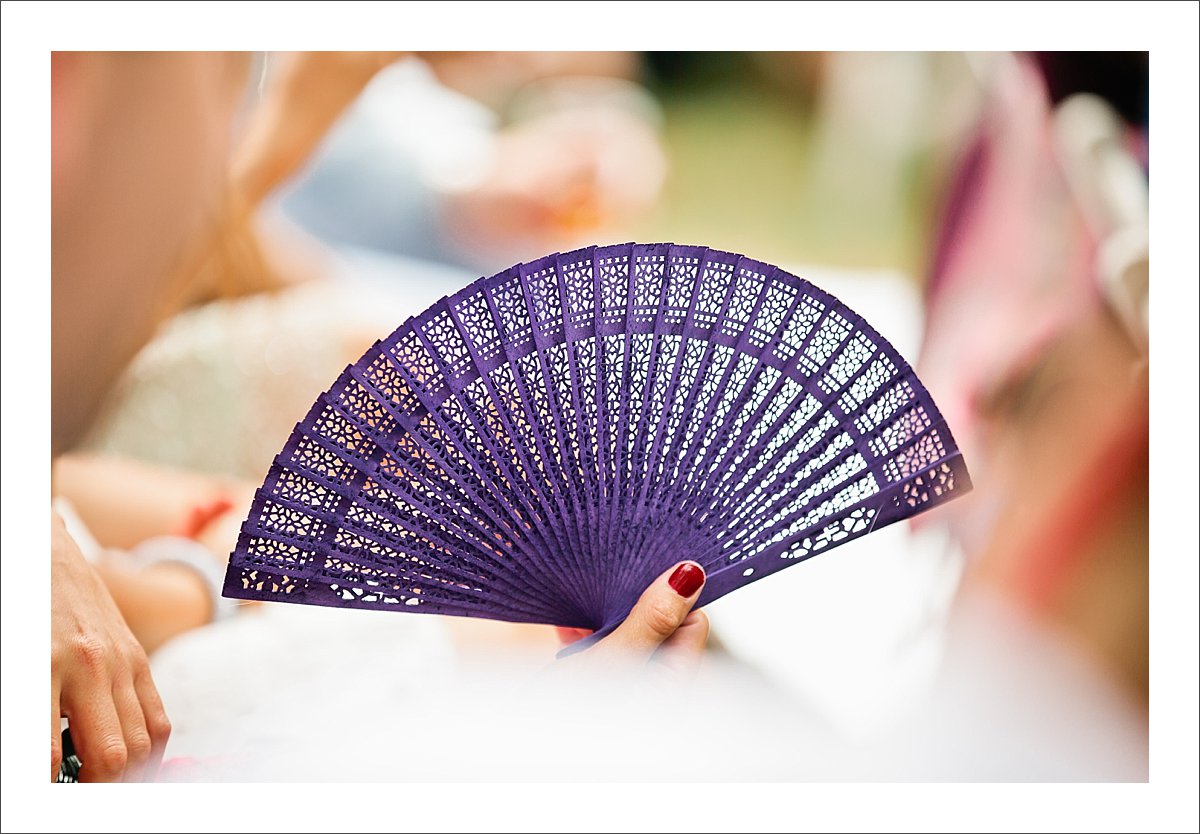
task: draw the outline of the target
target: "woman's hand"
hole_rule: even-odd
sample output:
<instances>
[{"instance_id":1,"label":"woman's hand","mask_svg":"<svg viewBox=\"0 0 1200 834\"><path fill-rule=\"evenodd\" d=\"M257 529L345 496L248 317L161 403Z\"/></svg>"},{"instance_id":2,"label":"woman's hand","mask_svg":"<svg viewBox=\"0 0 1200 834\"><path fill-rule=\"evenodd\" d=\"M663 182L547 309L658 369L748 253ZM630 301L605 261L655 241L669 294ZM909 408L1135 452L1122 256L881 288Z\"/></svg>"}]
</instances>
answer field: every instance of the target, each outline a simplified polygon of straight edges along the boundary
<instances>
[{"instance_id":1,"label":"woman's hand","mask_svg":"<svg viewBox=\"0 0 1200 834\"><path fill-rule=\"evenodd\" d=\"M83 764L80 776L83 781L128 781L153 780L159 768L171 727L151 676L146 653L130 631L107 589L90 564L86 561L57 514L52 514L51 567L51 781L57 778L61 757L61 716L69 717L72 739Z\"/></svg>"},{"instance_id":2,"label":"woman's hand","mask_svg":"<svg viewBox=\"0 0 1200 834\"><path fill-rule=\"evenodd\" d=\"M647 588L622 624L609 635L584 651L560 661L561 665L635 666L653 664L681 678L690 677L699 665L709 633L709 620L702 611L692 611L706 579L703 569L696 562L685 561L674 566L663 573ZM568 643L587 634L584 630L559 629L560 636Z\"/></svg>"}]
</instances>

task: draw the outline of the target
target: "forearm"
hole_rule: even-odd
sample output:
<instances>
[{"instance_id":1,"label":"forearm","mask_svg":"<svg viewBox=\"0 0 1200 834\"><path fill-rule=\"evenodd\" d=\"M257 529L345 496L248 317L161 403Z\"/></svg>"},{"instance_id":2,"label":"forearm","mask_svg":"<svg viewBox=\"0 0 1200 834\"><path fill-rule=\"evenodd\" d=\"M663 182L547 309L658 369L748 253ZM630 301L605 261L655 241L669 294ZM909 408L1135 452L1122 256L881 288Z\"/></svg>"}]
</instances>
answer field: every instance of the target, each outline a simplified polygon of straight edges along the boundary
<instances>
[{"instance_id":1,"label":"forearm","mask_svg":"<svg viewBox=\"0 0 1200 834\"><path fill-rule=\"evenodd\" d=\"M211 603L208 590L195 571L173 562L163 562L142 570L134 570L112 562L100 562L95 567L133 634L149 655L173 637L208 623L211 618Z\"/></svg>"},{"instance_id":2,"label":"forearm","mask_svg":"<svg viewBox=\"0 0 1200 834\"><path fill-rule=\"evenodd\" d=\"M153 536L199 532L186 529L197 509L216 506L216 502L229 501L231 514L243 514L253 493L253 485L233 479L166 468L125 458L95 455L66 455L55 460L52 472L54 494L67 498L98 542L104 547L128 549Z\"/></svg>"}]
</instances>

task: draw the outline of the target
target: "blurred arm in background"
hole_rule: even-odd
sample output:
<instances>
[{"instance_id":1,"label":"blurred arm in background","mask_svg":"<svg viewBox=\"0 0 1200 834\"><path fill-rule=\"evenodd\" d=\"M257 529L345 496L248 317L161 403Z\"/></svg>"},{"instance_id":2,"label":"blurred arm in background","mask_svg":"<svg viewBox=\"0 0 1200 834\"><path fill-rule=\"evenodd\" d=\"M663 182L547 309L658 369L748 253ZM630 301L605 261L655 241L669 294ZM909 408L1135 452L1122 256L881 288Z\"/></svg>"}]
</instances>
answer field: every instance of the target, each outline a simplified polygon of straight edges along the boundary
<instances>
[{"instance_id":1,"label":"blurred arm in background","mask_svg":"<svg viewBox=\"0 0 1200 834\"><path fill-rule=\"evenodd\" d=\"M56 458L52 472L56 508L87 559L100 576L134 635L149 654L172 638L213 621L216 616L233 610L220 602L220 579L253 496L254 485L234 479L177 470L113 456L74 454Z\"/></svg>"},{"instance_id":2,"label":"blurred arm in background","mask_svg":"<svg viewBox=\"0 0 1200 834\"><path fill-rule=\"evenodd\" d=\"M198 246L199 256L184 268L193 274L191 303L279 288L324 273L325 245L352 240L382 249L452 261L519 257L565 247L648 210L662 187L667 166L657 138L658 116L654 101L634 81L640 64L633 53L461 53L300 52L269 54L263 75L260 101L235 152L221 229ZM411 72L405 83L382 83L367 93L381 104L356 118L354 104L382 73L406 74L395 66L420 60L435 74L446 97L462 91L491 113L466 144L452 123L447 134L428 95L413 107ZM265 222L259 213L269 197L306 170L324 168L328 156L333 170L301 193L319 190L303 205L311 222L282 224L278 215ZM393 167L397 159L413 153L418 176L396 177ZM414 218L396 209L409 204L422 216ZM433 202L420 195L395 193L414 190L433 192ZM423 228L428 239L411 243ZM354 151L338 152L348 142Z\"/></svg>"}]
</instances>

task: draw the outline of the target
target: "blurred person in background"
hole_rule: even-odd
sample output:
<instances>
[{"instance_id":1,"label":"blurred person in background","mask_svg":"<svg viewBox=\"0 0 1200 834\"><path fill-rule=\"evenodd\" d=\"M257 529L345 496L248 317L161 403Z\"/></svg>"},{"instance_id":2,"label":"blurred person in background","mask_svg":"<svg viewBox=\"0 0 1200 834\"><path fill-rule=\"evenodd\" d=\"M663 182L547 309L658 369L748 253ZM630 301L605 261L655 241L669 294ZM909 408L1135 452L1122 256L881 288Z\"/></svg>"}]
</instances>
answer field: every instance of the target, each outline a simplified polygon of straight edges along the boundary
<instances>
[{"instance_id":1,"label":"blurred person in background","mask_svg":"<svg viewBox=\"0 0 1200 834\"><path fill-rule=\"evenodd\" d=\"M62 721L67 718L82 771L70 775L89 781L155 779L171 728L148 664L147 651L219 615L220 558L231 545L230 511L243 512L251 490L247 483L181 473L119 461L65 455L80 443L121 371L164 318L205 291L196 281L245 216L230 212L230 195L223 191L233 128L243 119L250 56L224 53L138 54L55 53L52 60L52 487L55 494L51 544L51 778L59 778L63 755ZM691 609L703 586L703 571L685 563L666 572L650 586L623 626L566 666L644 663L683 674L696 661L707 637L707 618ZM130 548L125 556L105 552L111 546ZM329 118L318 99L317 123Z\"/></svg>"},{"instance_id":2,"label":"blurred person in background","mask_svg":"<svg viewBox=\"0 0 1200 834\"><path fill-rule=\"evenodd\" d=\"M379 334L471 278L457 264L517 249L529 255L615 224L645 208L661 185L664 162L655 137L654 103L635 83L637 59L629 53L453 53L299 52L257 56L225 182L211 219L177 264L175 311L97 410L77 449L58 465L58 505L79 538L96 539L94 551L113 582L143 584L146 578L124 575L147 559L145 547L128 559L132 543L190 528L179 519L193 513L213 515L204 536L215 557L206 561L198 547L169 543L176 557L189 550L212 584L211 562L223 563L251 494L296 420L337 372L360 355ZM130 623L156 622L144 645L154 648L198 619L133 616ZM196 604L169 610L232 613L230 606ZM130 475L163 488L128 490ZM476 249L451 240L453 228ZM139 497L118 508L125 493Z\"/></svg>"},{"instance_id":3,"label":"blurred person in background","mask_svg":"<svg viewBox=\"0 0 1200 834\"><path fill-rule=\"evenodd\" d=\"M247 143L237 162L250 202L263 204L269 217L286 218L329 245L360 247L492 272L506 264L605 238L617 239L654 204L663 184L666 163L657 137L660 118L655 100L638 84L639 57L623 52L422 53L421 60L395 56L370 77L328 72L329 53L285 53L274 56L266 94L268 103L258 139ZM344 111L334 124L296 124L297 114L314 111L311 75L323 74L332 113L335 95ZM349 79L339 90L331 88L339 77ZM294 114L289 118L271 117L275 111ZM280 147L297 152L281 159Z\"/></svg>"},{"instance_id":4,"label":"blurred person in background","mask_svg":"<svg viewBox=\"0 0 1200 834\"><path fill-rule=\"evenodd\" d=\"M872 757L856 763L852 778L1071 780L1147 779L1148 631L1148 82L1146 53L830 53L763 56L771 81L801 112L807 176L796 181L806 233L827 239L808 249L828 261L851 266L872 255L906 267L923 300L923 338L913 363L951 428L972 474L973 493L913 521L914 532L949 526L953 540L952 602L945 615L928 608L944 646L927 688L892 721L871 733ZM912 650L925 627L918 621L896 643L894 654Z\"/></svg>"},{"instance_id":5,"label":"blurred person in background","mask_svg":"<svg viewBox=\"0 0 1200 834\"><path fill-rule=\"evenodd\" d=\"M219 220L184 267L191 309L171 321L128 373L81 445L89 450L256 481L310 402L345 364L358 358L376 337L476 276L465 264L492 268L608 235L624 240L622 228L654 201L664 180L665 162L656 134L656 105L636 83L637 58L627 53L353 53L269 53L254 108L233 155Z\"/></svg>"},{"instance_id":6,"label":"blurred person in background","mask_svg":"<svg viewBox=\"0 0 1200 834\"><path fill-rule=\"evenodd\" d=\"M295 423L336 373L363 352L377 336L472 278L461 264L562 246L621 223L645 209L660 188L665 164L655 134L655 104L636 84L637 58L629 53L452 53L296 52L259 56L215 217L178 265L179 307L109 395L65 469L74 477L60 480L60 499L76 503L70 516L85 526L96 524L95 498L119 493L105 479L165 466L159 496L171 509L147 513L167 522L136 527L159 537L182 526L177 519L197 506L226 507L212 526L225 529L245 514L248 498ZM123 534L97 537L99 549L126 548ZM106 560L114 572L134 564L123 556ZM549 633L514 629L538 643ZM119 517L147 512L144 502ZM112 517L111 497L99 509Z\"/></svg>"},{"instance_id":7,"label":"blurred person in background","mask_svg":"<svg viewBox=\"0 0 1200 834\"><path fill-rule=\"evenodd\" d=\"M229 126L245 82L246 56L196 53L182 56L55 54L52 62L52 458L76 445L118 374L149 337L181 288L166 281L194 230L213 220L229 139ZM57 778L62 757L61 718L69 718L86 780L154 779L171 729L151 674L144 648L136 641L104 583L54 511L51 544L51 779Z\"/></svg>"},{"instance_id":8,"label":"blurred person in background","mask_svg":"<svg viewBox=\"0 0 1200 834\"><path fill-rule=\"evenodd\" d=\"M1000 755L1029 759L1029 778L1147 779L1149 485L1147 68L1146 53L1069 53L1038 55L1000 53L971 59L984 92L978 117L965 138L948 182L926 290L925 336L918 367L971 465L975 492L938 513L950 525L965 554L966 573L950 628L950 659L931 712L954 716L954 694L971 701L977 725L997 728L988 741Z\"/></svg>"},{"instance_id":9,"label":"blurred person in background","mask_svg":"<svg viewBox=\"0 0 1200 834\"><path fill-rule=\"evenodd\" d=\"M466 53L270 52L260 86L258 106L234 155L224 225L194 286L199 299L237 294L311 277L320 270L321 249L360 248L459 267L494 269L499 264L615 234L648 209L661 191L666 162L656 135L660 119L654 99L637 83L638 58L623 52ZM299 257L286 251L301 245Z\"/></svg>"},{"instance_id":10,"label":"blurred person in background","mask_svg":"<svg viewBox=\"0 0 1200 834\"><path fill-rule=\"evenodd\" d=\"M979 573L1035 613L1080 637L1143 706L1147 703L1148 431L1148 225L1146 63L1145 53L1002 55L983 69L990 81L982 114L952 179L927 290L928 318L920 368L979 474L976 493L947 511Z\"/></svg>"},{"instance_id":11,"label":"blurred person in background","mask_svg":"<svg viewBox=\"0 0 1200 834\"><path fill-rule=\"evenodd\" d=\"M1147 771L1147 282L1146 57L1144 53L976 54L951 53L697 53L653 56L652 63L676 95L664 99L675 169L686 178L687 199L669 209L667 237L677 236L685 221L728 248L769 252L802 264L789 268L834 291L890 337L905 330L896 285L908 287L917 334L909 355L960 442L976 491L909 524L914 534L874 560L886 530L863 541L843 576L824 563L808 569L828 590L840 579L855 599L827 606L794 575L713 605L712 616L723 641L799 691L821 696L821 708L877 755L849 770L851 778L1143 779ZM773 606L793 602L812 611L804 625L838 634L823 651L769 632ZM940 559L924 541L948 524L955 535ZM894 271L878 278L862 268L882 266ZM888 598L916 592L925 604ZM932 578L900 586L925 570ZM919 692L906 684L927 674Z\"/></svg>"}]
</instances>

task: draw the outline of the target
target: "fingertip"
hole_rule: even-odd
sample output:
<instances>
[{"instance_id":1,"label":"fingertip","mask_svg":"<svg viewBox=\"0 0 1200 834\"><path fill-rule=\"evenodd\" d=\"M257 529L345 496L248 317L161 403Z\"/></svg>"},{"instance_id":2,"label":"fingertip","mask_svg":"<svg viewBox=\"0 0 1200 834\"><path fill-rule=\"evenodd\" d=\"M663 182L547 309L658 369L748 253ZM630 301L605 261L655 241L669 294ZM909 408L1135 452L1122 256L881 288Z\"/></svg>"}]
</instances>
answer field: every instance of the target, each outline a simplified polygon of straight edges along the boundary
<instances>
[{"instance_id":1,"label":"fingertip","mask_svg":"<svg viewBox=\"0 0 1200 834\"><path fill-rule=\"evenodd\" d=\"M677 564L672 571L668 580L668 584L678 595L687 599L696 596L707 580L706 574L702 566L693 561L687 560Z\"/></svg>"}]
</instances>

